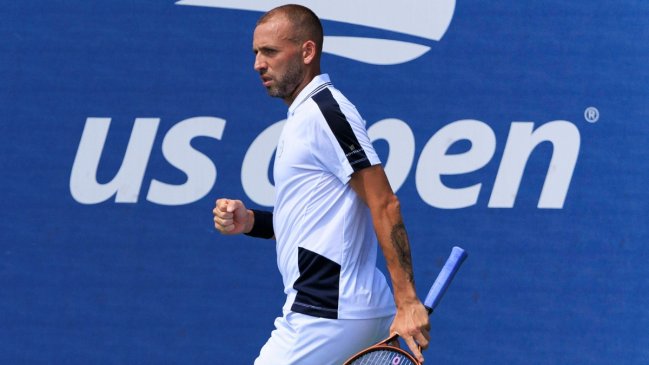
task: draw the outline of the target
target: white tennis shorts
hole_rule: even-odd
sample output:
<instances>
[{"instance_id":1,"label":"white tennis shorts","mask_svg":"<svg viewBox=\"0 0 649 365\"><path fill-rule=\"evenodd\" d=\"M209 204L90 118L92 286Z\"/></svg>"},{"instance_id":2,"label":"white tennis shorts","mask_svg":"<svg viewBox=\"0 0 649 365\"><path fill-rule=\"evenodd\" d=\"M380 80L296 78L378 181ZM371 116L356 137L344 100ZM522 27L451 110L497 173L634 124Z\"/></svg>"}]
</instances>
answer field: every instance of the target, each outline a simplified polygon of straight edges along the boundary
<instances>
[{"instance_id":1,"label":"white tennis shorts","mask_svg":"<svg viewBox=\"0 0 649 365\"><path fill-rule=\"evenodd\" d=\"M265 345L261 349L259 357L255 360L254 365L340 365L347 359L361 350L375 343L388 337L393 316L371 319L358 319L348 320L319 318L292 312L289 312L275 320L276 329L272 331L271 336Z\"/></svg>"}]
</instances>

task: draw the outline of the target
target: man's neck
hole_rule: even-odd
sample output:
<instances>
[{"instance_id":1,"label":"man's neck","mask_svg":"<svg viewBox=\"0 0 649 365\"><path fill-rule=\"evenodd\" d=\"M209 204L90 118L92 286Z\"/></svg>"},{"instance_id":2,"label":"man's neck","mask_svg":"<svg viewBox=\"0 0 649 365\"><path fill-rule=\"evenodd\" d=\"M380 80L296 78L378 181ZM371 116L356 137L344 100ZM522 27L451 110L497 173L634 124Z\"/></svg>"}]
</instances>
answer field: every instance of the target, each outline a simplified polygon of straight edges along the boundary
<instances>
[{"instance_id":1,"label":"man's neck","mask_svg":"<svg viewBox=\"0 0 649 365\"><path fill-rule=\"evenodd\" d=\"M305 76L300 84L294 90L289 97L283 99L286 105L290 106L304 88L316 77L320 74L320 69L307 70Z\"/></svg>"}]
</instances>

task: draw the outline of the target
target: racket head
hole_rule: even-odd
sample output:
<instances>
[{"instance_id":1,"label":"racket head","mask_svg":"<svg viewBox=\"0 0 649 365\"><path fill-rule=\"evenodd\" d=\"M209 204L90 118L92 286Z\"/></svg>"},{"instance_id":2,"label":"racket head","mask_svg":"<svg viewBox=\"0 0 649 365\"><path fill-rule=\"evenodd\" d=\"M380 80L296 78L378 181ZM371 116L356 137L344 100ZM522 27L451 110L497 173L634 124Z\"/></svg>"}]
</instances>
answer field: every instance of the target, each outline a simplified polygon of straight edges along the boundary
<instances>
[{"instance_id":1,"label":"racket head","mask_svg":"<svg viewBox=\"0 0 649 365\"><path fill-rule=\"evenodd\" d=\"M374 345L361 351L347 360L343 365L420 365L420 363L408 352L399 347L399 335L395 333L389 337Z\"/></svg>"},{"instance_id":2,"label":"racket head","mask_svg":"<svg viewBox=\"0 0 649 365\"><path fill-rule=\"evenodd\" d=\"M400 348L383 343L382 343L366 349L360 352L349 359L342 365L421 365L411 354Z\"/></svg>"}]
</instances>

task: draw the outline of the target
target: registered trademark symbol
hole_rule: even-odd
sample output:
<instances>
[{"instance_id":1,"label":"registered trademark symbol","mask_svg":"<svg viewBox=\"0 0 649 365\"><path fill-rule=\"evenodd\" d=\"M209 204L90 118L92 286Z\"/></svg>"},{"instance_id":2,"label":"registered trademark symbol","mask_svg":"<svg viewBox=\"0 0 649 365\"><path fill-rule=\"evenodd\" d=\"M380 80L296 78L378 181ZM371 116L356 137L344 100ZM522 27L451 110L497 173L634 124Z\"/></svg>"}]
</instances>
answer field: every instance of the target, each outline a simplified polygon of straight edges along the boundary
<instances>
[{"instance_id":1,"label":"registered trademark symbol","mask_svg":"<svg viewBox=\"0 0 649 365\"><path fill-rule=\"evenodd\" d=\"M590 123L594 123L598 121L600 117L600 114L598 109L594 107L590 107L586 108L584 112L584 117L586 121Z\"/></svg>"}]
</instances>

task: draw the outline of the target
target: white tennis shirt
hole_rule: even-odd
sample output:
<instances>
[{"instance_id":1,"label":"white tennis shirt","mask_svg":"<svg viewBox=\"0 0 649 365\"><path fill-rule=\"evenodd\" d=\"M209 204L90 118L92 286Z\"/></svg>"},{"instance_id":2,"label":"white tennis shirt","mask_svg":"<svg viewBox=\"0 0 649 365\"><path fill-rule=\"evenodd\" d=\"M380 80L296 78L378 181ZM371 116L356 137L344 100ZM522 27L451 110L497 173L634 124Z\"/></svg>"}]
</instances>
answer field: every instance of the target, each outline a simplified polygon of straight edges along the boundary
<instances>
[{"instance_id":1,"label":"white tennis shirt","mask_svg":"<svg viewBox=\"0 0 649 365\"><path fill-rule=\"evenodd\" d=\"M322 74L310 82L300 93L291 105L277 147L274 166L276 201L273 214L273 223L277 244L277 258L287 297L284 310L326 318L357 319L384 317L395 313L393 297L383 273L375 267L378 245L369 209L348 184L354 172L380 162L367 134L365 123L354 106L331 83L328 75Z\"/></svg>"}]
</instances>

